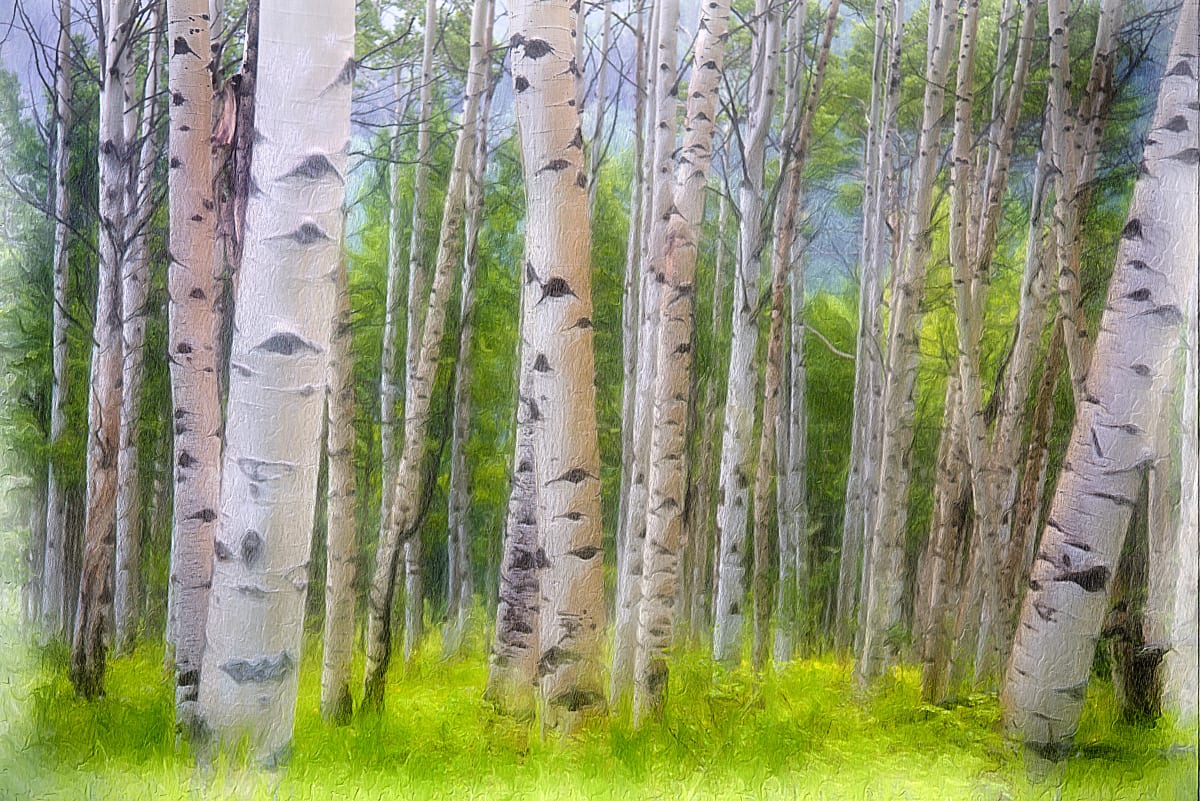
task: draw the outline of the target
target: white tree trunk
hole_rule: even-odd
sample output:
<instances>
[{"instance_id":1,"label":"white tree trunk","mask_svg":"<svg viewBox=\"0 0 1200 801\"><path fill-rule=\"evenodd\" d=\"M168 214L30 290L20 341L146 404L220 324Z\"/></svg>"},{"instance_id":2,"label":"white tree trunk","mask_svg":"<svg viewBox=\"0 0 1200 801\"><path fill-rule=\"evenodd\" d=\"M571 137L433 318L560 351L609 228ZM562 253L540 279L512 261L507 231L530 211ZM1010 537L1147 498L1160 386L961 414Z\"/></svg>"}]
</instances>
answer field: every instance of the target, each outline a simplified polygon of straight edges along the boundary
<instances>
[{"instance_id":1,"label":"white tree trunk","mask_svg":"<svg viewBox=\"0 0 1200 801\"><path fill-rule=\"evenodd\" d=\"M890 307L890 327L882 405L882 436L880 446L879 491L871 517L873 521L863 603L865 610L861 651L856 668L861 681L879 677L895 655L894 628L901 623L902 568L911 467L908 458L913 432L914 401L913 394L917 364L922 299L931 244L931 215L934 183L941 149L939 143L946 79L957 18L953 4L937 0L930 6L925 96L913 190L908 204L910 211L901 264L896 265Z\"/></svg>"},{"instance_id":2,"label":"white tree trunk","mask_svg":"<svg viewBox=\"0 0 1200 801\"><path fill-rule=\"evenodd\" d=\"M400 552L405 551L407 580L415 577L407 568L419 562L415 545L423 507L423 496L427 480L426 445L433 390L454 272L461 260L465 191L475 151L476 122L485 78L484 71L469 71L461 117L463 123L458 135L445 197L439 243L422 320L413 307L418 304L413 294L422 283L414 273L414 262L410 257L409 338L407 359L404 440L397 472L388 530L381 533L368 603L367 654L363 703L377 708L382 705L384 682L391 652L391 609ZM412 602L412 583L406 609L408 621L419 618L423 601ZM406 631L406 649L416 644L412 628ZM436 19L436 8L427 8L427 25Z\"/></svg>"},{"instance_id":3,"label":"white tree trunk","mask_svg":"<svg viewBox=\"0 0 1200 801\"><path fill-rule=\"evenodd\" d=\"M51 452L48 462L46 537L40 601L41 625L45 634L51 637L63 635L65 620L64 574L66 531L66 494L55 468L55 446L62 436L66 422L64 404L67 388L67 294L69 270L67 241L69 232L68 223L72 200L69 185L69 146L67 139L72 113L71 48L71 0L58 0L59 33L56 52L55 101L55 218L53 270L52 354L49 443Z\"/></svg>"},{"instance_id":4,"label":"white tree trunk","mask_svg":"<svg viewBox=\"0 0 1200 801\"><path fill-rule=\"evenodd\" d=\"M156 2L150 10L147 77L142 92L141 114L137 134L140 146L133 179L129 183L127 230L128 252L123 264L122 289L122 397L119 442L116 517L116 569L114 599L114 646L119 653L132 648L138 617L142 524L138 438L145 369L146 304L149 286L148 222L154 207L151 196L151 178L159 153L157 126L161 105L158 89L161 39L165 22L160 17L159 6ZM137 115L126 109L126 131L131 131Z\"/></svg>"},{"instance_id":5,"label":"white tree trunk","mask_svg":"<svg viewBox=\"0 0 1200 801\"><path fill-rule=\"evenodd\" d=\"M215 279L214 246L216 223L212 193L212 163L209 143L212 91L206 55L210 50L210 35L204 17L207 9L204 0L172 0L168 8L168 40L176 43L181 37L186 46L173 45L168 64L170 94L183 101L169 104L169 195L171 258L168 276L169 348L174 431L173 504L168 621L176 679L176 713L178 722L188 727L194 721L212 572L213 541L216 536L221 478L221 406L219 398L217 336L220 319L215 304L218 287Z\"/></svg>"},{"instance_id":6,"label":"white tree trunk","mask_svg":"<svg viewBox=\"0 0 1200 801\"><path fill-rule=\"evenodd\" d=\"M634 684L647 523L651 441L654 422L654 404L661 288L657 273L666 236L664 215L668 212L672 199L677 100L676 79L678 0L668 0L654 5L652 47L648 57L648 123L643 165L645 186L643 191L639 269L640 291L631 452L627 457L631 475L624 507L624 537L619 569L610 692L612 703L619 706Z\"/></svg>"},{"instance_id":7,"label":"white tree trunk","mask_svg":"<svg viewBox=\"0 0 1200 801\"><path fill-rule=\"evenodd\" d=\"M467 186L463 266L460 295L460 327L457 365L455 369L450 474L448 500L448 559L447 618L443 639L443 652L445 656L455 655L460 649L473 599L472 571L470 562L471 528L468 523L470 499L470 482L466 451L470 433L470 384L472 368L471 349L478 255L478 236L482 220L484 175L487 160L486 121L490 108L491 84L491 57L493 0L481 0L474 11L470 49L470 70L481 72L479 113L475 124L478 132Z\"/></svg>"},{"instance_id":8,"label":"white tree trunk","mask_svg":"<svg viewBox=\"0 0 1200 801\"><path fill-rule=\"evenodd\" d=\"M89 698L102 693L106 651L106 626L111 615L121 394L121 266L125 253L125 206L130 154L123 127L125 75L131 70L132 0L109 0L104 4L103 49L103 83L100 90L99 147L99 246L100 264L93 338L88 416L87 489L83 561L70 667L71 678L77 693Z\"/></svg>"},{"instance_id":9,"label":"white tree trunk","mask_svg":"<svg viewBox=\"0 0 1200 801\"><path fill-rule=\"evenodd\" d=\"M335 270L336 312L333 322L326 377L327 533L325 609L321 687L321 711L326 720L339 724L348 723L354 708L350 688L350 671L355 629L355 578L357 570L357 552L355 511L357 492L354 458L355 438L355 390L352 372L351 314L347 283L346 260L342 256Z\"/></svg>"},{"instance_id":10,"label":"white tree trunk","mask_svg":"<svg viewBox=\"0 0 1200 801\"><path fill-rule=\"evenodd\" d=\"M756 367L754 359L758 335L757 316L763 242L759 217L761 212L765 142L775 104L780 32L780 10L760 0L755 6L760 22L755 38L754 79L756 90L751 101L749 130L744 142L742 183L738 191L741 220L735 278L733 283L732 336L719 474L717 525L720 548L713 648L713 659L732 666L740 660L744 598L745 553L752 451Z\"/></svg>"},{"instance_id":11,"label":"white tree trunk","mask_svg":"<svg viewBox=\"0 0 1200 801\"><path fill-rule=\"evenodd\" d=\"M1196 5L1183 5L1127 222L1120 238L1117 261L1086 382L1084 402L1079 408L1059 484L1032 572L1002 696L1005 725L1028 743L1056 749L1073 736L1082 709L1097 636L1108 605L1109 587L1145 466L1160 456L1154 452L1151 434L1160 404L1155 400L1171 382L1169 366L1197 272L1197 182L1196 131L1200 122L1196 104L1200 57L1194 52L1198 33Z\"/></svg>"},{"instance_id":12,"label":"white tree trunk","mask_svg":"<svg viewBox=\"0 0 1200 801\"><path fill-rule=\"evenodd\" d=\"M673 636L683 530L686 483L686 454L694 324L694 278L712 154L713 132L730 9L728 0L718 0L702 8L695 50L695 70L688 84L683 144L669 189L672 200L664 232L654 238L654 267L662 282L653 403L653 421L649 454L648 506L642 555L642 591L638 617L634 696L634 720L661 712L667 689L667 655ZM666 146L666 158L673 162L674 104L663 105L672 139ZM673 26L660 31L672 37L664 58L675 59Z\"/></svg>"},{"instance_id":13,"label":"white tree trunk","mask_svg":"<svg viewBox=\"0 0 1200 801\"><path fill-rule=\"evenodd\" d=\"M566 0L536 4L522 2L515 5L511 44L515 112L520 131L527 209L525 264L522 273L524 303L521 335L527 347L523 360L532 374L530 394L526 396L533 424L540 549L547 563L541 574L538 669L543 700L543 725L570 730L580 716L605 708L600 650L604 628L603 565L599 462L595 404L593 337L590 274L590 232L580 115L570 103L578 77L571 68L574 13Z\"/></svg>"},{"instance_id":14,"label":"white tree trunk","mask_svg":"<svg viewBox=\"0 0 1200 801\"><path fill-rule=\"evenodd\" d=\"M254 182L260 189L249 198L239 292L258 301L237 306L232 353L220 517L199 697L200 726L225 744L245 735L259 761L274 765L286 757L290 744L298 683L327 366L336 302L335 272L341 255L351 88L354 72L354 12L348 0L317 7L302 0L277 0L261 6L260 67L257 84Z\"/></svg>"}]
</instances>

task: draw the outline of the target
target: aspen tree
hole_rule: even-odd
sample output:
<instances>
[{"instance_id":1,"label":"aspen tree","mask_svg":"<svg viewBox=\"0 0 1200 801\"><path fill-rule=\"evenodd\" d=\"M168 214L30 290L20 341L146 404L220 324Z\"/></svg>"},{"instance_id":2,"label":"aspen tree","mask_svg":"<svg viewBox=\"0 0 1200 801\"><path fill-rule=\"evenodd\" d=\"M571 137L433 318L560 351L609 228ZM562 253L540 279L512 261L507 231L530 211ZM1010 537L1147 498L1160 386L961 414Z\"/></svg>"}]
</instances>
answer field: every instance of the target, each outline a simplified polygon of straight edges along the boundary
<instances>
[{"instance_id":1,"label":"aspen tree","mask_svg":"<svg viewBox=\"0 0 1200 801\"><path fill-rule=\"evenodd\" d=\"M580 114L571 101L579 77L572 68L574 16L567 0L539 3L521 2L515 5L511 41L514 105L520 133L527 203L525 264L521 274L524 302L521 335L525 345L523 360L530 373L528 394L523 397L532 419L540 553L546 558L540 576L538 663L544 726L570 730L581 716L604 709L605 700L599 647L604 630L603 561L590 278L590 230Z\"/></svg>"},{"instance_id":2,"label":"aspen tree","mask_svg":"<svg viewBox=\"0 0 1200 801\"><path fill-rule=\"evenodd\" d=\"M174 428L173 503L168 624L176 681L176 717L186 728L194 720L205 631L220 494L222 409L219 401L217 335L219 320L215 303L217 288L214 243L216 231L209 138L212 92L207 54L212 50L204 0L171 0L168 6L168 89L173 100L169 105L169 153L168 192L171 243L168 279L168 343Z\"/></svg>"},{"instance_id":3,"label":"aspen tree","mask_svg":"<svg viewBox=\"0 0 1200 801\"><path fill-rule=\"evenodd\" d=\"M1006 727L1028 744L1056 751L1073 737L1085 698L1095 644L1107 606L1108 590L1145 466L1159 457L1151 443L1157 404L1148 402L1171 380L1169 366L1194 284L1198 257L1195 233L1197 226L1197 77L1200 73L1200 56L1194 51L1198 33L1196 5L1184 3L1168 58L1128 217L1118 245L1117 262L1066 457L1070 469L1062 473L1031 574L1001 698Z\"/></svg>"},{"instance_id":4,"label":"aspen tree","mask_svg":"<svg viewBox=\"0 0 1200 801\"><path fill-rule=\"evenodd\" d=\"M107 0L102 4L103 14L101 60L103 64L99 118L99 270L88 404L87 487L83 559L69 673L77 693L89 699L102 693L107 647L107 627L112 611L121 389L121 270L126 248L126 196L130 151L123 124L125 105L125 77L132 69L132 0Z\"/></svg>"},{"instance_id":5,"label":"aspen tree","mask_svg":"<svg viewBox=\"0 0 1200 801\"><path fill-rule=\"evenodd\" d=\"M257 303L237 305L232 352L220 512L198 703L200 730L223 744L248 736L255 758L268 765L279 764L289 752L298 684L327 367L337 298L335 279L342 241L351 90L354 74L354 12L349 1L317 4L303 0L269 0L261 6L260 67L257 77L253 177L259 190L249 197L239 291Z\"/></svg>"},{"instance_id":6,"label":"aspen tree","mask_svg":"<svg viewBox=\"0 0 1200 801\"><path fill-rule=\"evenodd\" d=\"M53 638L63 634L65 623L64 571L66 532L66 495L56 468L53 451L63 434L66 423L64 404L67 390L67 297L69 270L68 223L72 200L69 183L69 133L72 113L71 0L59 0L55 72L55 161L54 165L55 209L53 267L52 366L49 429L50 456L48 466L44 561L41 572L41 597L39 607L43 632Z\"/></svg>"}]
</instances>

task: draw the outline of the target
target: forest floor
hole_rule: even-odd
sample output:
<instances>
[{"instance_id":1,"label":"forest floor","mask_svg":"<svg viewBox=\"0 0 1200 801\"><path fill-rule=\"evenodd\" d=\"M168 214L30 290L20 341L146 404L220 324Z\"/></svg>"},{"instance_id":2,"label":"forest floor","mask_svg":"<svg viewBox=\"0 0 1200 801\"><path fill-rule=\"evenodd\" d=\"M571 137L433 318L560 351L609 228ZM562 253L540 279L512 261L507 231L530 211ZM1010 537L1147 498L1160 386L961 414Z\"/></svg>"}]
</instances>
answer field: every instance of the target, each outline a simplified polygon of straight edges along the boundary
<instances>
[{"instance_id":1,"label":"forest floor","mask_svg":"<svg viewBox=\"0 0 1200 801\"><path fill-rule=\"evenodd\" d=\"M106 698L90 703L75 699L65 674L63 653L35 652L8 624L0 630L0 799L439 799L926 799L1142 799L1192 801L1197 798L1197 736L1162 723L1150 729L1115 721L1110 687L1094 681L1075 747L1067 760L1033 766L999 732L997 699L982 694L946 710L920 703L916 670L899 670L880 688L866 695L858 690L847 662L820 658L804 660L754 679L748 671L727 673L698 655L681 656L675 662L665 720L633 732L627 714L595 722L572 740L540 740L536 726L499 714L482 697L486 668L478 635L468 658L441 661L436 634L408 667L392 670L386 713L339 728L326 727L318 712L320 641L311 638L303 662L293 753L289 766L276 773L239 770L224 763L199 771L188 753L175 749L171 687L160 647L147 645L110 663Z\"/></svg>"}]
</instances>

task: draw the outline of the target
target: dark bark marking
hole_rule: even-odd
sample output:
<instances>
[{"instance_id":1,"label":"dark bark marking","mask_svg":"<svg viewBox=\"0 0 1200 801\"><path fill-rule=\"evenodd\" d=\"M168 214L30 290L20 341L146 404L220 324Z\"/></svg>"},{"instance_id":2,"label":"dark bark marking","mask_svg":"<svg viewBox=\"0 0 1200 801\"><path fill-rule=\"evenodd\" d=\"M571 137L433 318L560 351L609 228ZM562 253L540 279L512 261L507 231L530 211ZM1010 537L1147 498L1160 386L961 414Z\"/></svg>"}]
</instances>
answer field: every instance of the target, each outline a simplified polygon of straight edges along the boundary
<instances>
[{"instance_id":1,"label":"dark bark marking","mask_svg":"<svg viewBox=\"0 0 1200 801\"><path fill-rule=\"evenodd\" d=\"M199 520L206 523L212 522L217 519L217 515L215 511L210 508L206 508L188 516L188 519L195 520Z\"/></svg>"},{"instance_id":2,"label":"dark bark marking","mask_svg":"<svg viewBox=\"0 0 1200 801\"><path fill-rule=\"evenodd\" d=\"M328 236L320 227L315 224L307 221L294 231L276 238L283 238L290 239L302 246L307 246L319 241L325 241L330 240Z\"/></svg>"},{"instance_id":3,"label":"dark bark marking","mask_svg":"<svg viewBox=\"0 0 1200 801\"><path fill-rule=\"evenodd\" d=\"M1189 125L1187 119L1181 115L1176 115L1169 120L1163 127L1163 129L1173 132L1181 132L1189 130Z\"/></svg>"},{"instance_id":4,"label":"dark bark marking","mask_svg":"<svg viewBox=\"0 0 1200 801\"><path fill-rule=\"evenodd\" d=\"M604 702L604 697L602 693L573 688L550 699L551 706L560 706L565 708L569 711L576 711L597 706L601 706Z\"/></svg>"},{"instance_id":5,"label":"dark bark marking","mask_svg":"<svg viewBox=\"0 0 1200 801\"><path fill-rule=\"evenodd\" d=\"M596 478L582 467L576 467L567 471L555 479L553 479L548 483L560 482L564 481L574 484L578 484L589 478Z\"/></svg>"},{"instance_id":6,"label":"dark bark marking","mask_svg":"<svg viewBox=\"0 0 1200 801\"><path fill-rule=\"evenodd\" d=\"M1141 288L1126 294L1126 298L1134 301L1141 302L1149 300L1151 296L1151 291L1147 288Z\"/></svg>"},{"instance_id":7,"label":"dark bark marking","mask_svg":"<svg viewBox=\"0 0 1200 801\"><path fill-rule=\"evenodd\" d=\"M198 463L198 460L191 456L191 454L185 450L182 450L178 458L178 466L181 468L186 469Z\"/></svg>"},{"instance_id":8,"label":"dark bark marking","mask_svg":"<svg viewBox=\"0 0 1200 801\"><path fill-rule=\"evenodd\" d=\"M539 677L553 673L559 666L577 661L579 656L573 651L556 646L552 646L542 654L538 664L538 673Z\"/></svg>"},{"instance_id":9,"label":"dark bark marking","mask_svg":"<svg viewBox=\"0 0 1200 801\"><path fill-rule=\"evenodd\" d=\"M547 163L544 167L539 170L538 174L547 171L560 171L570 166L570 162L564 159L553 159Z\"/></svg>"},{"instance_id":10,"label":"dark bark marking","mask_svg":"<svg viewBox=\"0 0 1200 801\"><path fill-rule=\"evenodd\" d=\"M259 683L281 681L295 668L295 662L286 650L274 656L265 656L252 659L237 658L229 660L221 665L219 668L239 684L250 682Z\"/></svg>"},{"instance_id":11,"label":"dark bark marking","mask_svg":"<svg viewBox=\"0 0 1200 801\"><path fill-rule=\"evenodd\" d=\"M525 39L518 34L514 38L514 44L518 44L517 39L522 40L519 42L523 47L524 56L532 60L537 60L548 55L553 52L553 48L547 41L540 39Z\"/></svg>"},{"instance_id":12,"label":"dark bark marking","mask_svg":"<svg viewBox=\"0 0 1200 801\"><path fill-rule=\"evenodd\" d=\"M1112 572L1106 566L1096 566L1091 568L1075 571L1070 571L1056 575L1053 580L1063 582L1069 581L1076 584L1089 593L1098 592L1104 590Z\"/></svg>"},{"instance_id":13,"label":"dark bark marking","mask_svg":"<svg viewBox=\"0 0 1200 801\"><path fill-rule=\"evenodd\" d=\"M530 85L529 81L523 76L519 75L514 77L514 87L516 92L519 93L524 92Z\"/></svg>"},{"instance_id":14,"label":"dark bark marking","mask_svg":"<svg viewBox=\"0 0 1200 801\"><path fill-rule=\"evenodd\" d=\"M556 298L563 297L568 295L575 296L575 294L566 280L556 276L549 279L543 286L543 294L541 300L548 298Z\"/></svg>"},{"instance_id":15,"label":"dark bark marking","mask_svg":"<svg viewBox=\"0 0 1200 801\"><path fill-rule=\"evenodd\" d=\"M1120 235L1122 239L1139 240L1142 238L1142 227L1139 219L1133 218L1127 222Z\"/></svg>"},{"instance_id":16,"label":"dark bark marking","mask_svg":"<svg viewBox=\"0 0 1200 801\"><path fill-rule=\"evenodd\" d=\"M255 349L286 356L292 356L304 351L319 353L320 349L314 344L293 333L287 332L280 332L272 335L258 345Z\"/></svg>"},{"instance_id":17,"label":"dark bark marking","mask_svg":"<svg viewBox=\"0 0 1200 801\"><path fill-rule=\"evenodd\" d=\"M242 559L247 566L253 566L258 563L265 549L265 542L259 533L253 530L248 530L244 536L241 546L241 555Z\"/></svg>"},{"instance_id":18,"label":"dark bark marking","mask_svg":"<svg viewBox=\"0 0 1200 801\"><path fill-rule=\"evenodd\" d=\"M314 154L306 157L296 166L282 176L282 180L297 178L308 180L321 180L331 176L341 180L341 175L328 157L322 154Z\"/></svg>"},{"instance_id":19,"label":"dark bark marking","mask_svg":"<svg viewBox=\"0 0 1200 801\"><path fill-rule=\"evenodd\" d=\"M1190 77L1194 77L1189 61L1185 59L1181 59L1165 74L1168 76L1174 76L1178 75Z\"/></svg>"},{"instance_id":20,"label":"dark bark marking","mask_svg":"<svg viewBox=\"0 0 1200 801\"><path fill-rule=\"evenodd\" d=\"M203 290L199 287L195 287L189 292L189 296L193 299L200 300L204 300L206 296Z\"/></svg>"},{"instance_id":21,"label":"dark bark marking","mask_svg":"<svg viewBox=\"0 0 1200 801\"><path fill-rule=\"evenodd\" d=\"M1179 161L1189 165L1200 164L1200 149L1192 147L1180 151L1167 157L1168 159Z\"/></svg>"},{"instance_id":22,"label":"dark bark marking","mask_svg":"<svg viewBox=\"0 0 1200 801\"><path fill-rule=\"evenodd\" d=\"M199 54L194 51L183 36L179 36L174 39L172 56L189 54L194 55L199 58Z\"/></svg>"},{"instance_id":23,"label":"dark bark marking","mask_svg":"<svg viewBox=\"0 0 1200 801\"><path fill-rule=\"evenodd\" d=\"M183 105L186 101L184 95L180 92L177 91L172 93L172 105L177 107Z\"/></svg>"},{"instance_id":24,"label":"dark bark marking","mask_svg":"<svg viewBox=\"0 0 1200 801\"><path fill-rule=\"evenodd\" d=\"M591 559L600 554L602 554L602 549L594 546L585 546L580 548L574 549L568 552L567 554L583 560Z\"/></svg>"},{"instance_id":25,"label":"dark bark marking","mask_svg":"<svg viewBox=\"0 0 1200 801\"><path fill-rule=\"evenodd\" d=\"M536 358L532 366L532 369L537 372L545 373L550 371L550 366L547 358L544 353L539 353Z\"/></svg>"}]
</instances>

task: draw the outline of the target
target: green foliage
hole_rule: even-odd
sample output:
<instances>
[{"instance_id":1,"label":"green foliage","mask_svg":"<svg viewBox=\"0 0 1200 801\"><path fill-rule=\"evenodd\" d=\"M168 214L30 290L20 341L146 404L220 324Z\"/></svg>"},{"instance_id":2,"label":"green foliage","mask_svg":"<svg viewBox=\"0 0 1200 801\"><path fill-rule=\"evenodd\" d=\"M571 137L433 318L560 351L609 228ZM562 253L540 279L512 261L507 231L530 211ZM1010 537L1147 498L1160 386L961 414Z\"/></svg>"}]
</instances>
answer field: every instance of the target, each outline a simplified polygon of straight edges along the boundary
<instances>
[{"instance_id":1,"label":"green foliage","mask_svg":"<svg viewBox=\"0 0 1200 801\"><path fill-rule=\"evenodd\" d=\"M1112 719L1108 685L1095 686L1073 754L1041 776L998 731L999 710L993 696L975 696L953 709L921 705L916 670L899 670L871 694L858 691L849 664L822 656L756 676L745 670L730 673L693 652L678 656L672 666L670 697L664 720L635 731L627 717L597 720L570 741L540 740L536 724L520 723L496 711L481 695L486 673L477 637L467 659L441 662L435 634L405 671L392 672L386 713L361 717L343 729L326 726L318 713L320 648L310 642L303 660L293 754L289 767L275 774L246 770L226 755L197 770L186 747L176 750L172 726L172 697L158 648L144 647L111 665L108 697L89 703L74 699L55 653L32 665L5 656L5 668L21 700L0 747L0 797L73 798L349 798L733 798L1088 799L1195 798L1196 752L1176 744L1196 741L1194 732L1124 725Z\"/></svg>"}]
</instances>

